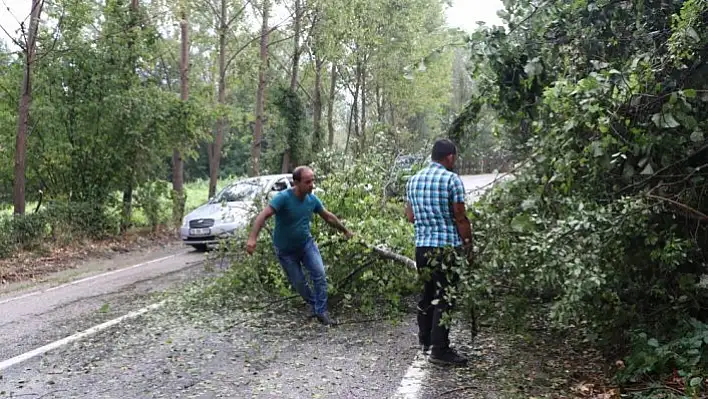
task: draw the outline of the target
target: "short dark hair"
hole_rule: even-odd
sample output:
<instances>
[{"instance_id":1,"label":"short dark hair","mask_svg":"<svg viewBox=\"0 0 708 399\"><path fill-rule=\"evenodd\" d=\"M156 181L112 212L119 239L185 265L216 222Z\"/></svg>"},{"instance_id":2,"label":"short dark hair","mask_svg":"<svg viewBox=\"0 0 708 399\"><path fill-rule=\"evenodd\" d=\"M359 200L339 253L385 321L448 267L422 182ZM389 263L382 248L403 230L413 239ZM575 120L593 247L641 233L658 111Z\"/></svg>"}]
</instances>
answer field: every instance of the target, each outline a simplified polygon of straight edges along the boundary
<instances>
[{"instance_id":1,"label":"short dark hair","mask_svg":"<svg viewBox=\"0 0 708 399\"><path fill-rule=\"evenodd\" d=\"M434 144L432 149L431 158L434 161L441 161L446 157L450 155L457 155L457 149L455 145L451 140L447 139L438 139Z\"/></svg>"}]
</instances>

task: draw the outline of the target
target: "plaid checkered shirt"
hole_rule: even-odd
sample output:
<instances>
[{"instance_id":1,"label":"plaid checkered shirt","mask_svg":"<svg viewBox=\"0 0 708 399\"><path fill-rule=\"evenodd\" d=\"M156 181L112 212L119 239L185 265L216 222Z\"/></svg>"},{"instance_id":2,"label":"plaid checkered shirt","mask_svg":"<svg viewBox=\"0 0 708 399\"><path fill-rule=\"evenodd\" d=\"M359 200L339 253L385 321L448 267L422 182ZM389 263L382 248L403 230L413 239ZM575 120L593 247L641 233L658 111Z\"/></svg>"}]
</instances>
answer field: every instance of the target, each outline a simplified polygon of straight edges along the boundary
<instances>
[{"instance_id":1,"label":"plaid checkered shirt","mask_svg":"<svg viewBox=\"0 0 708 399\"><path fill-rule=\"evenodd\" d=\"M414 214L415 238L416 247L431 247L462 246L462 241L455 224L451 204L464 202L464 185L457 174L448 170L438 162L431 162L429 166L423 169L409 179L406 186L407 201L411 206Z\"/></svg>"}]
</instances>

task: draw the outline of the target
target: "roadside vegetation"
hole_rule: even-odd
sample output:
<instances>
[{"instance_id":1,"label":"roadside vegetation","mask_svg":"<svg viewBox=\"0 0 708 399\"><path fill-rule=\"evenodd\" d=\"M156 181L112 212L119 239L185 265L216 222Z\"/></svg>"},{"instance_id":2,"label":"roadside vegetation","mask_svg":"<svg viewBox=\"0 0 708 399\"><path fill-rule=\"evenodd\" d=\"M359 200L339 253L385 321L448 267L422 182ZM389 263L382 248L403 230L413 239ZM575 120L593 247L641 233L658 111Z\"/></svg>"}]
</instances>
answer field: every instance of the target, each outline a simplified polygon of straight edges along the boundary
<instances>
[{"instance_id":1,"label":"roadside vegetation","mask_svg":"<svg viewBox=\"0 0 708 399\"><path fill-rule=\"evenodd\" d=\"M417 278L406 259L412 256L412 227L404 221L402 198L387 191L398 179L391 165L399 154L427 155L429 140L445 135L459 143L461 173L511 172L514 178L491 189L470 211L476 241L473 267L452 266L463 278L455 293L459 318L469 326L473 314L479 328L529 339L541 334L546 352L562 365L566 356L583 359L583 349L602 355L577 377L607 388L573 391L572 395L636 399L705 397L708 390L708 232L707 171L708 147L708 2L652 0L504 1L503 27L483 25L471 33L445 27L443 0L289 0L284 8L268 0L241 3L204 1L165 2L112 0L103 4L60 0L49 3L33 0L35 14L15 43L5 43L0 56L0 258L55 245L111 239L136 230L172 234L184 215L236 176L288 172L294 165L309 164L316 169L324 203L358 234L346 243L319 221L314 229L329 271L334 309L385 317L406 311L406 301L417 289ZM261 308L289 303L290 291L269 247L268 234L262 234L257 255L246 257L240 236L211 255L229 263L228 271L197 294L199 306ZM571 395L568 383L527 391L549 397ZM559 336L573 340L573 352L558 353Z\"/></svg>"}]
</instances>

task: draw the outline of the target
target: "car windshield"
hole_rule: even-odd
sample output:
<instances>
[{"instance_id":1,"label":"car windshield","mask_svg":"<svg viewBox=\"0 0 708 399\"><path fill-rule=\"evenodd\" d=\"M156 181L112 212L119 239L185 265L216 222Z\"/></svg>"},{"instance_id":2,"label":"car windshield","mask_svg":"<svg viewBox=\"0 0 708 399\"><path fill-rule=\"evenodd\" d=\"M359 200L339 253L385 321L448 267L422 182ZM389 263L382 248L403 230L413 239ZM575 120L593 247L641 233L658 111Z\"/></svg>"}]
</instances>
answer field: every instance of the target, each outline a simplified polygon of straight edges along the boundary
<instances>
[{"instance_id":1,"label":"car windshield","mask_svg":"<svg viewBox=\"0 0 708 399\"><path fill-rule=\"evenodd\" d=\"M213 198L212 203L225 202L223 201L230 202L251 201L256 199L258 195L262 190L262 183L258 180L250 180L237 183L227 187L220 192Z\"/></svg>"}]
</instances>

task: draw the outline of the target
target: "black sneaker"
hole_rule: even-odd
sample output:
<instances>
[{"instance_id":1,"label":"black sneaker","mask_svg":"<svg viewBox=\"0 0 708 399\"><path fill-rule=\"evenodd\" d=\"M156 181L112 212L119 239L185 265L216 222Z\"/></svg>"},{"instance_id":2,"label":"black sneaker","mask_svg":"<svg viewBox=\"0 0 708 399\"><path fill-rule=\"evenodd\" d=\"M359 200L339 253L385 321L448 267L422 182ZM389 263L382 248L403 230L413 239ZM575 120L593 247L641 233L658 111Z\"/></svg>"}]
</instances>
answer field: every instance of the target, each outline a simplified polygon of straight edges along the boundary
<instances>
[{"instance_id":1,"label":"black sneaker","mask_svg":"<svg viewBox=\"0 0 708 399\"><path fill-rule=\"evenodd\" d=\"M466 366L468 362L468 359L458 354L453 350L453 349L449 348L441 351L432 350L428 359L431 363L444 366Z\"/></svg>"},{"instance_id":2,"label":"black sneaker","mask_svg":"<svg viewBox=\"0 0 708 399\"><path fill-rule=\"evenodd\" d=\"M316 317L322 324L328 326L332 326L337 324L335 321L330 318L328 312L325 312L321 314L317 314Z\"/></svg>"},{"instance_id":3,"label":"black sneaker","mask_svg":"<svg viewBox=\"0 0 708 399\"><path fill-rule=\"evenodd\" d=\"M430 350L430 345L422 344L421 343L421 348L423 353L427 355L429 354Z\"/></svg>"}]
</instances>

